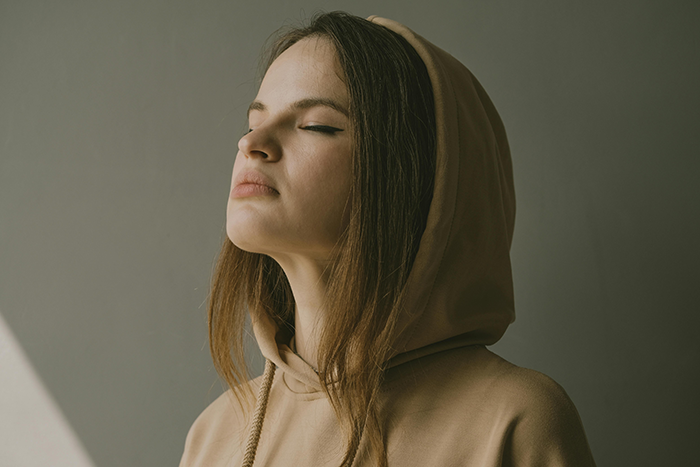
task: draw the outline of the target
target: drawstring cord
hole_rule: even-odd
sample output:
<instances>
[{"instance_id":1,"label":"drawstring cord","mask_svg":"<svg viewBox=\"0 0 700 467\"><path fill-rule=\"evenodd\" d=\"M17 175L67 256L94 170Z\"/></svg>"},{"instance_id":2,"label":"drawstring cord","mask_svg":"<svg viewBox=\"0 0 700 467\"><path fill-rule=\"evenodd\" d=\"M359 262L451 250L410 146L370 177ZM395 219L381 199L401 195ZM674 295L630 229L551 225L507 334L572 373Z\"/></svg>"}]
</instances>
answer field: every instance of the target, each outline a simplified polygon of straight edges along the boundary
<instances>
[{"instance_id":1,"label":"drawstring cord","mask_svg":"<svg viewBox=\"0 0 700 467\"><path fill-rule=\"evenodd\" d=\"M270 391L276 368L275 364L271 360L266 360L266 364L261 385L259 389L251 430L246 447L245 455L243 460L242 467L252 467L254 462L267 406Z\"/></svg>"},{"instance_id":2,"label":"drawstring cord","mask_svg":"<svg viewBox=\"0 0 700 467\"><path fill-rule=\"evenodd\" d=\"M244 457L242 467L252 467L254 462L264 420L270 391L276 368L276 366L271 360L266 360L266 364L261 385L257 397L256 405L254 413L253 422L247 443ZM359 443L355 447L347 465L352 466L354 462L359 446Z\"/></svg>"}]
</instances>

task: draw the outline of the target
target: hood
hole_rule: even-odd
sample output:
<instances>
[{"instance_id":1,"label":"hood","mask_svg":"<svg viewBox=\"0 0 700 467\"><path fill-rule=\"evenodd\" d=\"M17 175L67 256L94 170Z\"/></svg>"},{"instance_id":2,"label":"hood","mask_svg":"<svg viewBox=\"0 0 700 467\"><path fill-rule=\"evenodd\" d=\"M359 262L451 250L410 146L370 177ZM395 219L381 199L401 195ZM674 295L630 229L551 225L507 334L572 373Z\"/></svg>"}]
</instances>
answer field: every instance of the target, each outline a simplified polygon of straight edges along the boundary
<instances>
[{"instance_id":1,"label":"hood","mask_svg":"<svg viewBox=\"0 0 700 467\"><path fill-rule=\"evenodd\" d=\"M425 230L406 286L405 309L396 327L394 353L388 365L392 366L439 351L474 344L490 345L498 341L515 318L512 278L509 252L514 227L515 201L511 159L504 126L491 100L471 72L455 58L398 22L370 15L369 20L400 34L414 47L427 67L434 93L437 133L436 168L434 192ZM253 322L254 333L263 355L284 370L286 382L294 378L299 384L299 389L320 390L317 376L307 364L292 352L288 342L282 341L274 323L258 316Z\"/></svg>"}]
</instances>

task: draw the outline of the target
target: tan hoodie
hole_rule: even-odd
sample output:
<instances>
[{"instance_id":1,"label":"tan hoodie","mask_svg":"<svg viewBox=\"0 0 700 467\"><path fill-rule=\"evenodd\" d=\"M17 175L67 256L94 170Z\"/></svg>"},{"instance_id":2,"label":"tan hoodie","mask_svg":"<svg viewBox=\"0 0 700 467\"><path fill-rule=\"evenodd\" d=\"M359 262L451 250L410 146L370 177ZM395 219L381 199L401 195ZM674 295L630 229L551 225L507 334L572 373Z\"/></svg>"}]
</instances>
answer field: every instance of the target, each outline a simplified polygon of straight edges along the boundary
<instances>
[{"instance_id":1,"label":"tan hoodie","mask_svg":"<svg viewBox=\"0 0 700 467\"><path fill-rule=\"evenodd\" d=\"M515 317L509 252L514 225L515 203L510 154L504 127L490 99L472 74L455 58L397 22L373 16L368 19L400 34L415 48L427 66L436 100L437 150L435 188L426 227L408 282L407 309L397 327L395 353L387 371L379 410L386 422L389 466L482 466L595 466L580 418L565 390L545 374L510 364L484 347L498 341ZM269 391L261 391L268 405L261 413L262 428L255 454L255 466L340 466L345 447L336 417L312 368L293 352L288 341L272 322L258 318L253 321L254 332L262 354L268 359ZM243 417L229 390L211 404L196 420L188 433L180 466L241 466L250 431L256 434L251 417ZM358 451L353 466L370 466L364 441ZM262 376L247 383L257 392L262 382Z\"/></svg>"}]
</instances>

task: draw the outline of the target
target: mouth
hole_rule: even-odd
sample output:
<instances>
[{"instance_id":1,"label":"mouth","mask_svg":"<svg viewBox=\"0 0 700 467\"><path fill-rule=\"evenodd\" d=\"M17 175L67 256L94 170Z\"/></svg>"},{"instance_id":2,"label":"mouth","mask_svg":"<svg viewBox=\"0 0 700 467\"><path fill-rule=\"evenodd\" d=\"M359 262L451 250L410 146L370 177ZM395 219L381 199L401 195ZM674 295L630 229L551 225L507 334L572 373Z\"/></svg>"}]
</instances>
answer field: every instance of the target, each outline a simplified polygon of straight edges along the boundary
<instances>
[{"instance_id":1,"label":"mouth","mask_svg":"<svg viewBox=\"0 0 700 467\"><path fill-rule=\"evenodd\" d=\"M243 182L235 186L231 193L231 198L239 198L260 196L264 196L279 195L277 191L271 187L266 185L255 183L249 183Z\"/></svg>"},{"instance_id":2,"label":"mouth","mask_svg":"<svg viewBox=\"0 0 700 467\"><path fill-rule=\"evenodd\" d=\"M239 174L234 181L234 184L236 188L241 185L247 185L247 184L264 186L276 191L271 179L266 175L261 172L254 170L247 170Z\"/></svg>"}]
</instances>

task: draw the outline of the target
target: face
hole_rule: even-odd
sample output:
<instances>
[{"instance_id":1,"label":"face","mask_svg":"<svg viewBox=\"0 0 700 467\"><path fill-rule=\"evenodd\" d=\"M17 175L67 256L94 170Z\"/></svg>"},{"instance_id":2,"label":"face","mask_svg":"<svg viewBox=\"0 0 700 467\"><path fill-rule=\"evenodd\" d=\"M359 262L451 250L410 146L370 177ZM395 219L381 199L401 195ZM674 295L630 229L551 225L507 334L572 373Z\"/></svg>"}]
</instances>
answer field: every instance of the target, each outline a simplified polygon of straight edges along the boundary
<instances>
[{"instance_id":1,"label":"face","mask_svg":"<svg viewBox=\"0 0 700 467\"><path fill-rule=\"evenodd\" d=\"M322 261L327 260L331 250L348 222L350 205L348 200L351 183L351 140L350 121L347 115L348 95L332 43L323 38L306 38L294 44L277 58L268 69L255 100L249 109L249 132L240 139L232 177L232 188L227 207L227 235L236 246L246 251L267 254L276 259L286 256L299 255Z\"/></svg>"}]
</instances>

